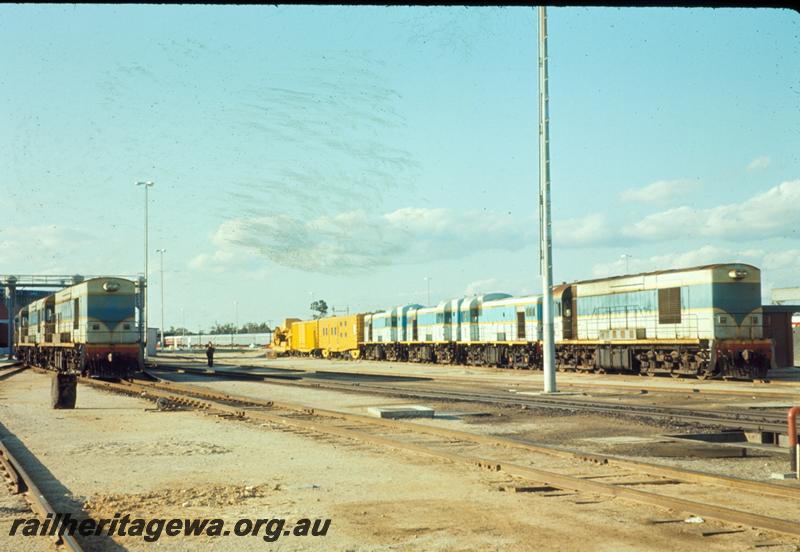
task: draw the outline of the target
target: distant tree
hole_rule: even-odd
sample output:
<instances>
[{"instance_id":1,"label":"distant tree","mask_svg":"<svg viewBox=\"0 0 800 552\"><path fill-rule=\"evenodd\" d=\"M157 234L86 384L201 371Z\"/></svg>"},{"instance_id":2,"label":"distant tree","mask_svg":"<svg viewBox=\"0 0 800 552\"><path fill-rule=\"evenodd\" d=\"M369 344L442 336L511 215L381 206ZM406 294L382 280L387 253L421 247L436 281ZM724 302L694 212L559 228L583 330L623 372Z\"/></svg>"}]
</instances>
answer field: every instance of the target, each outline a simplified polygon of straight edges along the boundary
<instances>
[{"instance_id":1,"label":"distant tree","mask_svg":"<svg viewBox=\"0 0 800 552\"><path fill-rule=\"evenodd\" d=\"M271 331L267 323L266 322L258 323L250 322L243 325L240 330L240 333L267 333Z\"/></svg>"},{"instance_id":2,"label":"distant tree","mask_svg":"<svg viewBox=\"0 0 800 552\"><path fill-rule=\"evenodd\" d=\"M265 333L269 333L271 330L267 323L265 322L260 323L248 322L239 327L230 323L223 324L215 323L210 330L210 334L216 335L225 334L232 334ZM178 334L180 334L180 329L178 329Z\"/></svg>"},{"instance_id":3,"label":"distant tree","mask_svg":"<svg viewBox=\"0 0 800 552\"><path fill-rule=\"evenodd\" d=\"M192 331L182 327L176 327L172 326L165 332L165 336L185 335L190 335L194 333Z\"/></svg>"},{"instance_id":4,"label":"distant tree","mask_svg":"<svg viewBox=\"0 0 800 552\"><path fill-rule=\"evenodd\" d=\"M310 308L312 312L314 319L318 319L326 316L328 311L328 307L325 301L320 299L311 303Z\"/></svg>"},{"instance_id":5,"label":"distant tree","mask_svg":"<svg viewBox=\"0 0 800 552\"><path fill-rule=\"evenodd\" d=\"M231 334L236 333L236 326L230 323L222 324L216 323L211 329L210 333L214 335L225 334Z\"/></svg>"}]
</instances>

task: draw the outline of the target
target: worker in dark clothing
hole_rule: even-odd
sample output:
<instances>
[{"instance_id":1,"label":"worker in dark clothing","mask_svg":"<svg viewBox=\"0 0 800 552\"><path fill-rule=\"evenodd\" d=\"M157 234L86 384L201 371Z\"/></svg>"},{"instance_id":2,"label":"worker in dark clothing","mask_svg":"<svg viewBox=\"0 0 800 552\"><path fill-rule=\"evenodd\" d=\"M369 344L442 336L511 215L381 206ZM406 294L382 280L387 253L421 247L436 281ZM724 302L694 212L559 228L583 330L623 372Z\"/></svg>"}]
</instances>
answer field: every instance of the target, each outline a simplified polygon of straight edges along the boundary
<instances>
[{"instance_id":1,"label":"worker in dark clothing","mask_svg":"<svg viewBox=\"0 0 800 552\"><path fill-rule=\"evenodd\" d=\"M206 348L206 354L208 363L208 367L213 367L213 362L214 348L212 342L209 341Z\"/></svg>"}]
</instances>

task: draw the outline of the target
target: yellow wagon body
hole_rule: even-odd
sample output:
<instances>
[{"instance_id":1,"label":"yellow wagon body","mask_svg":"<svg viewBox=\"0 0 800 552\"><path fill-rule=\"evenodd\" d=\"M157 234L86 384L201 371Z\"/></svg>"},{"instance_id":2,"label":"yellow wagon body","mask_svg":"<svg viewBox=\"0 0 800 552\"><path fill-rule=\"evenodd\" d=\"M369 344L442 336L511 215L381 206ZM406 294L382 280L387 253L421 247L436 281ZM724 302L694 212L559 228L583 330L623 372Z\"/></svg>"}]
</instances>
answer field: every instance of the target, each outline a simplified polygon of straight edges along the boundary
<instances>
[{"instance_id":1,"label":"yellow wagon body","mask_svg":"<svg viewBox=\"0 0 800 552\"><path fill-rule=\"evenodd\" d=\"M353 358L358 358L359 345L363 340L364 325L363 320L363 314L355 314L353 315L327 317L318 320L318 333L319 347L324 357L339 356L346 354Z\"/></svg>"}]
</instances>

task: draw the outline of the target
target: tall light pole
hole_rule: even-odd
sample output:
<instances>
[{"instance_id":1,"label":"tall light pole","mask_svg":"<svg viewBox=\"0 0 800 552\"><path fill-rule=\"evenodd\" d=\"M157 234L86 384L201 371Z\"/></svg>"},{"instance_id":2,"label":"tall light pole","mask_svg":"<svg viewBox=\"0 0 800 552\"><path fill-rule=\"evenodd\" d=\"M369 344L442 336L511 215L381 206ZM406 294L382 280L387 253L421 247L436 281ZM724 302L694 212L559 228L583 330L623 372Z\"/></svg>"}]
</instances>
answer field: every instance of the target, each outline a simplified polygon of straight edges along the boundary
<instances>
[{"instance_id":1,"label":"tall light pole","mask_svg":"<svg viewBox=\"0 0 800 552\"><path fill-rule=\"evenodd\" d=\"M163 350L165 346L165 336L164 332L165 328L164 323L164 256L166 249L157 249L156 252L160 253L160 266L161 298L161 349Z\"/></svg>"},{"instance_id":2,"label":"tall light pole","mask_svg":"<svg viewBox=\"0 0 800 552\"><path fill-rule=\"evenodd\" d=\"M431 302L430 295L430 283L431 277L427 276L423 278L425 279L427 283L427 306L430 306Z\"/></svg>"},{"instance_id":3,"label":"tall light pole","mask_svg":"<svg viewBox=\"0 0 800 552\"><path fill-rule=\"evenodd\" d=\"M147 356L148 312L149 306L147 301L149 284L148 280L149 276L148 269L149 250L148 235L148 207L149 201L148 189L154 186L154 182L150 181L140 181L135 184L144 187L145 195L144 224L144 250L145 260L144 287L144 299L142 305L144 324L144 333L143 337L144 351L144 356Z\"/></svg>"},{"instance_id":4,"label":"tall light pole","mask_svg":"<svg viewBox=\"0 0 800 552\"><path fill-rule=\"evenodd\" d=\"M620 257L625 259L625 274L627 275L629 272L629 259L633 256L629 254L622 254Z\"/></svg>"},{"instance_id":5,"label":"tall light pole","mask_svg":"<svg viewBox=\"0 0 800 552\"><path fill-rule=\"evenodd\" d=\"M238 300L234 301L235 315L235 321L234 332L237 336L238 334ZM233 335L232 337L232 344L233 342Z\"/></svg>"},{"instance_id":6,"label":"tall light pole","mask_svg":"<svg viewBox=\"0 0 800 552\"><path fill-rule=\"evenodd\" d=\"M182 335L183 335L182 344L182 348L187 345L186 344L186 337L185 339L186 334L185 313L183 306L181 309Z\"/></svg>"},{"instance_id":7,"label":"tall light pole","mask_svg":"<svg viewBox=\"0 0 800 552\"><path fill-rule=\"evenodd\" d=\"M542 277L543 301L543 355L544 389L545 393L557 392L556 383L552 282L552 242L550 213L551 209L550 190L549 141L548 73L548 67L546 10L545 6L539 6L539 183L540 239L540 270Z\"/></svg>"}]
</instances>

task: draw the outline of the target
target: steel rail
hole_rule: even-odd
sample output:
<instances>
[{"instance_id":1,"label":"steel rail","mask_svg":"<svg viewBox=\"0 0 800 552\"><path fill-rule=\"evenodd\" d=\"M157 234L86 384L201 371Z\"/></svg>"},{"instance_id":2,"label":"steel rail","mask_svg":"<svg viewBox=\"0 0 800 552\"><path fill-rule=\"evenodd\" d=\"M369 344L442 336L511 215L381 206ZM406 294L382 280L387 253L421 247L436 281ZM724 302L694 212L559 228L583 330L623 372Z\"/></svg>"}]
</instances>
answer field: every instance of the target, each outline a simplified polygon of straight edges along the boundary
<instances>
[{"instance_id":1,"label":"steel rail","mask_svg":"<svg viewBox=\"0 0 800 552\"><path fill-rule=\"evenodd\" d=\"M616 457L612 455L602 455L536 444L528 441L490 436L424 425L414 424L413 429L418 432L453 439L467 440L475 443L514 448L566 458L583 460L599 464L606 464L659 475L665 477L680 477L687 481L710 484L796 499L798 490L794 488L706 473L669 467ZM170 382L165 384L152 383L140 384L140 390L147 391L152 388L171 394L175 392L189 394L214 401L224 401L240 405L287 410L305 414L310 414L394 428L402 427L407 429L409 425L399 422L332 410L313 408L293 403L265 400L219 392L188 384Z\"/></svg>"},{"instance_id":2,"label":"steel rail","mask_svg":"<svg viewBox=\"0 0 800 552\"><path fill-rule=\"evenodd\" d=\"M585 400L544 397L510 396L487 392L476 393L451 390L424 390L407 386L393 386L370 382L348 383L287 380L289 378L277 376L282 381L277 381L268 374L255 374L225 370L208 373L206 375L234 378L243 376L255 381L278 385L285 385L361 393L375 393L417 399L469 402L505 406L522 406L574 411L578 410L596 413L675 420L676 419L720 427L735 427L743 429L781 433L786 429L784 413L761 413L757 414L737 413L732 415L721 412L691 410L666 407L623 404L612 404ZM167 368L157 367L167 371L203 374L203 369Z\"/></svg>"},{"instance_id":3,"label":"steel rail","mask_svg":"<svg viewBox=\"0 0 800 552\"><path fill-rule=\"evenodd\" d=\"M11 491L15 494L23 494L33 510L43 521L49 518L51 520L56 519L56 513L49 502L19 461L10 451L4 442L0 439L0 464L5 469ZM63 545L73 552L83 552L83 548L73 537L58 530L53 537L57 545Z\"/></svg>"},{"instance_id":4,"label":"steel rail","mask_svg":"<svg viewBox=\"0 0 800 552\"><path fill-rule=\"evenodd\" d=\"M659 507L715 519L726 523L741 524L773 531L800 538L800 526L796 520L781 519L626 487L480 457L436 450L423 445L305 419L256 410L246 410L241 405L247 404L264 407L283 408L310 415L331 417L419 433L426 433L464 441L518 448L568 458L581 459L610 464L651 474L677 476L687 482L707 483L781 497L796 498L797 489L763 483L682 470L674 468L658 467L647 464L550 448L488 436L339 412L309 408L301 405L263 401L234 395L203 392L182 384L169 384L166 390L162 384L137 384L103 382L90 380L91 385L141 397L141 390L154 397L161 397L211 413L225 414L241 418L274 423L319 433L323 433L421 454L458 463L466 463L578 492L589 492L622 498ZM203 395L216 397L211 400L195 398ZM241 404L226 404L222 401L231 402Z\"/></svg>"},{"instance_id":5,"label":"steel rail","mask_svg":"<svg viewBox=\"0 0 800 552\"><path fill-rule=\"evenodd\" d=\"M23 371L27 369L27 367L23 366L21 362L14 362L14 363L3 366L0 370L4 370L0 374L0 381L4 380Z\"/></svg>"}]
</instances>

